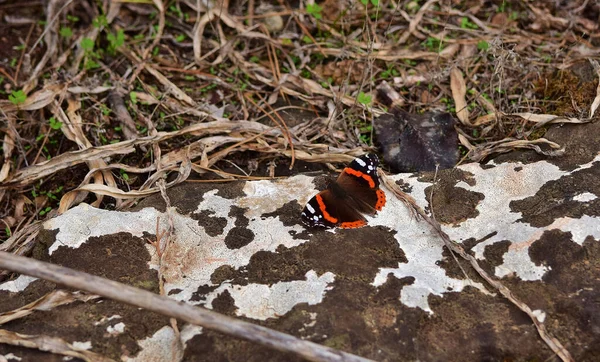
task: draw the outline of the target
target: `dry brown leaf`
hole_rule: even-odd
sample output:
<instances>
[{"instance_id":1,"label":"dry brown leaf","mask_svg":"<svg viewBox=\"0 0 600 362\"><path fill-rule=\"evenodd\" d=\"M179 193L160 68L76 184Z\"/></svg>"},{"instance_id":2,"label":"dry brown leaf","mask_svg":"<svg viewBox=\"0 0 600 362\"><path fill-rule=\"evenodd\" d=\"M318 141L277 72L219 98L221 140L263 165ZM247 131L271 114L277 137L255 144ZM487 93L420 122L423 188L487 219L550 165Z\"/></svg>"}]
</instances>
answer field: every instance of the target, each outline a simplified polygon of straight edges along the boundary
<instances>
[{"instance_id":1,"label":"dry brown leaf","mask_svg":"<svg viewBox=\"0 0 600 362\"><path fill-rule=\"evenodd\" d=\"M102 86L98 86L91 88L92 87L73 86L75 87L71 87L67 88L67 91L72 94L100 94L108 91L114 89L114 87Z\"/></svg>"},{"instance_id":2,"label":"dry brown leaf","mask_svg":"<svg viewBox=\"0 0 600 362\"><path fill-rule=\"evenodd\" d=\"M473 126L478 127L476 126L481 126L495 121L499 118L497 113L490 113L482 116L477 117L472 123Z\"/></svg>"},{"instance_id":3,"label":"dry brown leaf","mask_svg":"<svg viewBox=\"0 0 600 362\"><path fill-rule=\"evenodd\" d=\"M1 169L0 170L0 182L5 181L9 175L12 163L12 154L14 150L15 146L15 141L16 135L14 127L14 121L11 117L8 121L9 125L10 126L6 127L5 134L3 142L3 157L4 161Z\"/></svg>"},{"instance_id":4,"label":"dry brown leaf","mask_svg":"<svg viewBox=\"0 0 600 362\"><path fill-rule=\"evenodd\" d=\"M469 112L467 103L465 98L467 89L466 88L466 84L463 76L461 72L458 68L454 67L451 71L450 75L452 96L455 104L457 118L465 125L470 126L472 125L469 121Z\"/></svg>"},{"instance_id":5,"label":"dry brown leaf","mask_svg":"<svg viewBox=\"0 0 600 362\"><path fill-rule=\"evenodd\" d=\"M35 349L42 351L49 352L82 359L91 362L113 362L114 360L108 358L93 352L78 348L60 338L41 335L27 335L5 330L0 330L0 343L1 343Z\"/></svg>"},{"instance_id":6,"label":"dry brown leaf","mask_svg":"<svg viewBox=\"0 0 600 362\"><path fill-rule=\"evenodd\" d=\"M548 114L535 114L527 112L522 113L518 113L506 114L508 116L518 116L528 121L538 123L541 125L553 123L568 123L581 124L589 122L575 118L559 116Z\"/></svg>"},{"instance_id":7,"label":"dry brown leaf","mask_svg":"<svg viewBox=\"0 0 600 362\"><path fill-rule=\"evenodd\" d=\"M77 301L83 301L85 302L100 298L96 295L83 294L78 292L70 292L62 290L55 290L51 292L33 302L11 311L0 313L0 325L16 319L22 318L31 314L35 311L47 311L59 306L71 303Z\"/></svg>"},{"instance_id":8,"label":"dry brown leaf","mask_svg":"<svg viewBox=\"0 0 600 362\"><path fill-rule=\"evenodd\" d=\"M52 84L46 86L41 90L27 96L24 103L16 105L9 101L4 100L0 102L0 108L7 112L13 112L18 110L31 111L41 109L45 107L49 104L64 90L64 86L59 84Z\"/></svg>"}]
</instances>

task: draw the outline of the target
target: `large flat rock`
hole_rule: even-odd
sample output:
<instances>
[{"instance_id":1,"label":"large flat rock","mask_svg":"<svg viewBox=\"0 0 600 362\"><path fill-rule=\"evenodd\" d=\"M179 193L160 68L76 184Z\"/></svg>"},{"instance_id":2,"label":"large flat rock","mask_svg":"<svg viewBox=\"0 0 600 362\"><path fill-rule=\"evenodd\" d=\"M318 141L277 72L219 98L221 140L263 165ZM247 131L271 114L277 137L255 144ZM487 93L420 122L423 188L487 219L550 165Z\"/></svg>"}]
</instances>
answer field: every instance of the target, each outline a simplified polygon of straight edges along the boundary
<instances>
[{"instance_id":1,"label":"large flat rock","mask_svg":"<svg viewBox=\"0 0 600 362\"><path fill-rule=\"evenodd\" d=\"M163 262L166 294L174 299L209 308L309 340L377 360L466 361L497 360L547 360L553 356L526 315L494 291L464 262L467 279L441 240L427 223L412 216L406 206L386 190L388 204L375 218L369 218L369 227L345 230L306 230L299 221L301 209L323 180L301 175L277 181L252 181L217 185L187 184L169 190L174 233ZM600 157L596 155L568 168L547 161L470 164L439 173L434 184L431 174L399 174L392 178L426 210L433 208L446 233L476 256L483 268L499 279L535 311L553 335L558 338L579 362L600 360L600 202ZM117 360L194 361L294 361L295 357L193 326L179 324L184 349L178 351L168 318L104 299L68 304L7 323L2 327L18 333L54 336ZM37 258L158 292L158 256L147 240L155 240L156 229L167 230L169 217L160 197L152 197L130 212L105 211L83 204L45 223L35 254ZM51 283L22 276L0 285L0 313L28 304L57 287ZM0 344L0 355L31 360L52 359L47 353Z\"/></svg>"}]
</instances>

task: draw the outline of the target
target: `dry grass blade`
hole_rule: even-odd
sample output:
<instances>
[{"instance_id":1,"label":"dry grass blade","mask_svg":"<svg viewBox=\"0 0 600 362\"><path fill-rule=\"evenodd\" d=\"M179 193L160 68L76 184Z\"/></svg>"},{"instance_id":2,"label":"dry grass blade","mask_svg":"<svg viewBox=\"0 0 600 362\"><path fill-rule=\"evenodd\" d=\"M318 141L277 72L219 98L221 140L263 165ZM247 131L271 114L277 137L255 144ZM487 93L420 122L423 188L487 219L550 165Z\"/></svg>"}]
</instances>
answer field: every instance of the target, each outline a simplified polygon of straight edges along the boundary
<instances>
[{"instance_id":1,"label":"dry grass blade","mask_svg":"<svg viewBox=\"0 0 600 362\"><path fill-rule=\"evenodd\" d=\"M494 279L484 270L480 266L476 259L465 251L462 246L452 241L446 233L442 230L441 226L437 221L433 219L409 197L407 197L393 181L382 173L380 173L383 183L394 195L407 204L406 200L410 201L410 207L431 226L438 234L447 248L469 262L473 269L491 286L514 305L529 316L543 341L549 346L556 355L566 362L573 362L574 360L570 354L562 344L546 330L544 323L539 320L531 308L526 304L513 295L513 293L499 281Z\"/></svg>"},{"instance_id":2,"label":"dry grass blade","mask_svg":"<svg viewBox=\"0 0 600 362\"><path fill-rule=\"evenodd\" d=\"M13 121L8 119L9 127L7 127L3 142L3 162L2 166L0 170L0 182L4 182L7 178L10 172L12 161L11 162L13 152L15 148L15 144L16 134L14 127L10 126Z\"/></svg>"},{"instance_id":3,"label":"dry grass blade","mask_svg":"<svg viewBox=\"0 0 600 362\"><path fill-rule=\"evenodd\" d=\"M5 269L39 278L69 287L82 290L178 319L197 325L212 329L225 334L255 342L281 351L294 353L310 361L331 361L348 362L371 361L364 358L304 340L264 327L239 320L202 308L179 302L175 300L124 284L71 269L3 252L0 252L0 268Z\"/></svg>"},{"instance_id":4,"label":"dry grass blade","mask_svg":"<svg viewBox=\"0 0 600 362\"><path fill-rule=\"evenodd\" d=\"M454 67L451 71L450 75L451 81L451 86L452 94L455 105L457 118L465 125L470 126L472 125L469 121L469 112L467 103L465 98L467 89L466 88L466 84L463 76L461 72L458 68Z\"/></svg>"},{"instance_id":5,"label":"dry grass blade","mask_svg":"<svg viewBox=\"0 0 600 362\"><path fill-rule=\"evenodd\" d=\"M267 131L268 134L280 134L280 130L274 127L269 127L256 122L242 121L215 121L211 122L201 123L194 124L179 130L171 132L159 132L153 136L148 136L97 147L92 147L82 150L64 153L50 160L22 169L15 173L13 177L5 182L4 187L18 187L29 183L52 174L63 169L92 160L109 157L115 155L119 155L131 153L135 151L134 146L146 145L164 141L182 135L191 134L198 136L209 134L240 132L244 132L259 133Z\"/></svg>"},{"instance_id":6,"label":"dry grass blade","mask_svg":"<svg viewBox=\"0 0 600 362\"><path fill-rule=\"evenodd\" d=\"M537 127L547 124L559 123L563 123L582 124L590 121L585 120L581 120L576 118L570 117L559 116L547 114L535 114L526 112L524 113L517 113L507 114L507 116L518 116L528 121L538 123Z\"/></svg>"},{"instance_id":7,"label":"dry grass blade","mask_svg":"<svg viewBox=\"0 0 600 362\"><path fill-rule=\"evenodd\" d=\"M515 149L520 148L531 149L540 154L552 157L560 156L564 154L565 149L556 143L543 138L540 138L535 140L517 140L509 139L503 140L497 143L489 143L476 148L470 156L471 159L479 162L494 154L504 153L512 151ZM542 144L550 146L552 150L544 150L538 145Z\"/></svg>"},{"instance_id":8,"label":"dry grass blade","mask_svg":"<svg viewBox=\"0 0 600 362\"><path fill-rule=\"evenodd\" d=\"M595 71L598 78L598 84L596 92L596 96L594 99L590 108L590 113L589 118L592 118L600 105L600 66L598 62L596 60L590 59L590 63L591 63Z\"/></svg>"},{"instance_id":9,"label":"dry grass blade","mask_svg":"<svg viewBox=\"0 0 600 362\"><path fill-rule=\"evenodd\" d=\"M38 335L29 335L21 334L6 330L0 330L0 343L2 343L29 348L37 349L43 351L73 357L79 358L85 361L94 362L112 362L114 360L86 350L78 348L60 338Z\"/></svg>"},{"instance_id":10,"label":"dry grass blade","mask_svg":"<svg viewBox=\"0 0 600 362\"><path fill-rule=\"evenodd\" d=\"M429 0L424 4L422 5L417 13L414 18L410 21L408 30L405 31L398 40L398 44L404 44L413 33L416 29L419 24L422 20L425 13L431 5L437 2L437 0Z\"/></svg>"},{"instance_id":11,"label":"dry grass blade","mask_svg":"<svg viewBox=\"0 0 600 362\"><path fill-rule=\"evenodd\" d=\"M69 0L62 4L62 0L52 0L47 3L45 24L45 28L43 34L44 42L46 46L46 51L32 72L28 80L23 86L23 91L27 94L37 86L40 76L49 60L54 57L58 49L58 33L59 23L56 21L63 10L74 1L73 0ZM32 47L29 53L33 52L41 39L40 37ZM62 5L60 9L57 7Z\"/></svg>"},{"instance_id":12,"label":"dry grass blade","mask_svg":"<svg viewBox=\"0 0 600 362\"><path fill-rule=\"evenodd\" d=\"M35 311L47 311L59 306L69 304L78 301L83 301L85 302L99 298L99 296L83 294L76 292L70 292L62 290L55 290L51 292L33 302L11 311L0 313L0 325L16 319L22 318L31 314Z\"/></svg>"},{"instance_id":13,"label":"dry grass blade","mask_svg":"<svg viewBox=\"0 0 600 362\"><path fill-rule=\"evenodd\" d=\"M151 65L146 62L143 62L134 52L124 48L119 48L119 51L137 65L141 65L146 71L156 78L157 81L162 84L165 89L167 93L171 94L180 101L184 102L191 106L195 106L196 102L189 96L183 91L160 72Z\"/></svg>"}]
</instances>

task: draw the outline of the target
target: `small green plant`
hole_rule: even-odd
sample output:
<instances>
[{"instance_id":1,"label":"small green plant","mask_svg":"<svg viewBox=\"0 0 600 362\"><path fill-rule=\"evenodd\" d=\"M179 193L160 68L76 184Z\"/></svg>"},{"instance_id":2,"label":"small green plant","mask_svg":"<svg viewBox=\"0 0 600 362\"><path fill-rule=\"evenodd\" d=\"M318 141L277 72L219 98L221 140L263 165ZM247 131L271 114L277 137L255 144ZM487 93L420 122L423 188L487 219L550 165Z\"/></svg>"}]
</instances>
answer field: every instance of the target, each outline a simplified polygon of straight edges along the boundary
<instances>
[{"instance_id":1,"label":"small green plant","mask_svg":"<svg viewBox=\"0 0 600 362\"><path fill-rule=\"evenodd\" d=\"M43 216L48 213L52 210L52 207L49 206L39 211L39 216Z\"/></svg>"},{"instance_id":2,"label":"small green plant","mask_svg":"<svg viewBox=\"0 0 600 362\"><path fill-rule=\"evenodd\" d=\"M56 119L55 117L51 117L49 120L49 124L52 129L54 130L58 130L62 127L63 123L57 120Z\"/></svg>"},{"instance_id":3,"label":"small green plant","mask_svg":"<svg viewBox=\"0 0 600 362\"><path fill-rule=\"evenodd\" d=\"M86 56L86 60L84 64L84 69L89 70L98 68L101 66L94 59L99 58L99 54L93 51L95 45L93 40L89 38L82 38L80 45L84 51Z\"/></svg>"},{"instance_id":4,"label":"small green plant","mask_svg":"<svg viewBox=\"0 0 600 362\"><path fill-rule=\"evenodd\" d=\"M178 42L182 42L186 39L186 35L184 34L180 34L176 36L175 39Z\"/></svg>"},{"instance_id":5,"label":"small green plant","mask_svg":"<svg viewBox=\"0 0 600 362\"><path fill-rule=\"evenodd\" d=\"M80 19L76 16L71 15L67 15L66 17L68 21L73 22L78 22L79 20Z\"/></svg>"},{"instance_id":6,"label":"small green plant","mask_svg":"<svg viewBox=\"0 0 600 362\"><path fill-rule=\"evenodd\" d=\"M108 116L111 112L111 109L105 105L104 104L100 104L100 109L101 111L104 116Z\"/></svg>"},{"instance_id":7,"label":"small green plant","mask_svg":"<svg viewBox=\"0 0 600 362\"><path fill-rule=\"evenodd\" d=\"M27 97L23 90L19 90L15 91L12 91L8 98L10 102L17 106L24 103Z\"/></svg>"},{"instance_id":8,"label":"small green plant","mask_svg":"<svg viewBox=\"0 0 600 362\"><path fill-rule=\"evenodd\" d=\"M384 79L389 79L393 77L399 76L399 73L395 68L393 64L390 64L386 70L382 72L381 73L381 78Z\"/></svg>"},{"instance_id":9,"label":"small green plant","mask_svg":"<svg viewBox=\"0 0 600 362\"><path fill-rule=\"evenodd\" d=\"M173 5L172 4L169 8L169 13L174 15L179 18L183 18L184 15L182 11L177 6Z\"/></svg>"},{"instance_id":10,"label":"small green plant","mask_svg":"<svg viewBox=\"0 0 600 362\"><path fill-rule=\"evenodd\" d=\"M101 14L92 21L93 26L97 28L104 27L108 26L108 21L105 15L103 14Z\"/></svg>"},{"instance_id":11,"label":"small green plant","mask_svg":"<svg viewBox=\"0 0 600 362\"><path fill-rule=\"evenodd\" d=\"M360 92L357 98L357 101L361 104L365 105L366 106L370 105L372 101L372 96L363 92Z\"/></svg>"},{"instance_id":12,"label":"small green plant","mask_svg":"<svg viewBox=\"0 0 600 362\"><path fill-rule=\"evenodd\" d=\"M121 176L125 182L128 182L130 178L129 177L125 170L121 169L120 170L119 169Z\"/></svg>"},{"instance_id":13,"label":"small green plant","mask_svg":"<svg viewBox=\"0 0 600 362\"><path fill-rule=\"evenodd\" d=\"M318 20L322 19L322 15L321 12L323 9L322 7L315 3L311 4L307 4L306 8L306 12L311 15L316 19Z\"/></svg>"},{"instance_id":14,"label":"small green plant","mask_svg":"<svg viewBox=\"0 0 600 362\"><path fill-rule=\"evenodd\" d=\"M489 49L489 44L487 41L483 40L482 40L477 43L477 49L479 50L483 50L485 51Z\"/></svg>"},{"instance_id":15,"label":"small green plant","mask_svg":"<svg viewBox=\"0 0 600 362\"><path fill-rule=\"evenodd\" d=\"M87 52L92 52L94 48L94 41L90 38L86 38L88 37L84 38L83 38L80 44L81 44L82 49Z\"/></svg>"},{"instance_id":16,"label":"small green plant","mask_svg":"<svg viewBox=\"0 0 600 362\"><path fill-rule=\"evenodd\" d=\"M424 43L425 47L429 49L430 51L437 52L441 50L442 50L442 44L440 40L432 37L428 37L425 41Z\"/></svg>"},{"instance_id":17,"label":"small green plant","mask_svg":"<svg viewBox=\"0 0 600 362\"><path fill-rule=\"evenodd\" d=\"M460 20L460 27L463 29L478 29L478 26L472 22L470 21L468 17L462 17Z\"/></svg>"},{"instance_id":18,"label":"small green plant","mask_svg":"<svg viewBox=\"0 0 600 362\"><path fill-rule=\"evenodd\" d=\"M124 31L123 29L119 29L116 34L112 34L112 33L107 34L107 39L109 42L108 52L112 55L116 54L116 49L121 46L124 45L125 39Z\"/></svg>"},{"instance_id":19,"label":"small green plant","mask_svg":"<svg viewBox=\"0 0 600 362\"><path fill-rule=\"evenodd\" d=\"M129 94L131 102L134 104L137 104L138 100L137 102L137 93L135 92L130 92Z\"/></svg>"},{"instance_id":20,"label":"small green plant","mask_svg":"<svg viewBox=\"0 0 600 362\"><path fill-rule=\"evenodd\" d=\"M59 32L61 36L68 39L69 38L73 36L73 33L71 28L69 27L61 27Z\"/></svg>"}]
</instances>

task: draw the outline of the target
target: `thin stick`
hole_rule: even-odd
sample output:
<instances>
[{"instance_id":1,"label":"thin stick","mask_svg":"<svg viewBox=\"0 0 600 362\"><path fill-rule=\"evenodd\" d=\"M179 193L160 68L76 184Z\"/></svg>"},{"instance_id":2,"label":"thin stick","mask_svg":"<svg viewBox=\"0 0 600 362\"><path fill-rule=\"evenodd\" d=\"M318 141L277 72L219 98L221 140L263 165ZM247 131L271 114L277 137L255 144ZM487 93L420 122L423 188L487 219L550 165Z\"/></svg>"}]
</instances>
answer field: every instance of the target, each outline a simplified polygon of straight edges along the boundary
<instances>
[{"instance_id":1,"label":"thin stick","mask_svg":"<svg viewBox=\"0 0 600 362\"><path fill-rule=\"evenodd\" d=\"M0 268L5 269L50 281L65 286L85 291L174 318L221 332L228 335L248 340L284 352L291 352L311 361L363 361L372 361L364 358L307 341L261 326L238 320L218 313L194 306L127 285L72 269L19 256L4 252L0 252Z\"/></svg>"}]
</instances>

